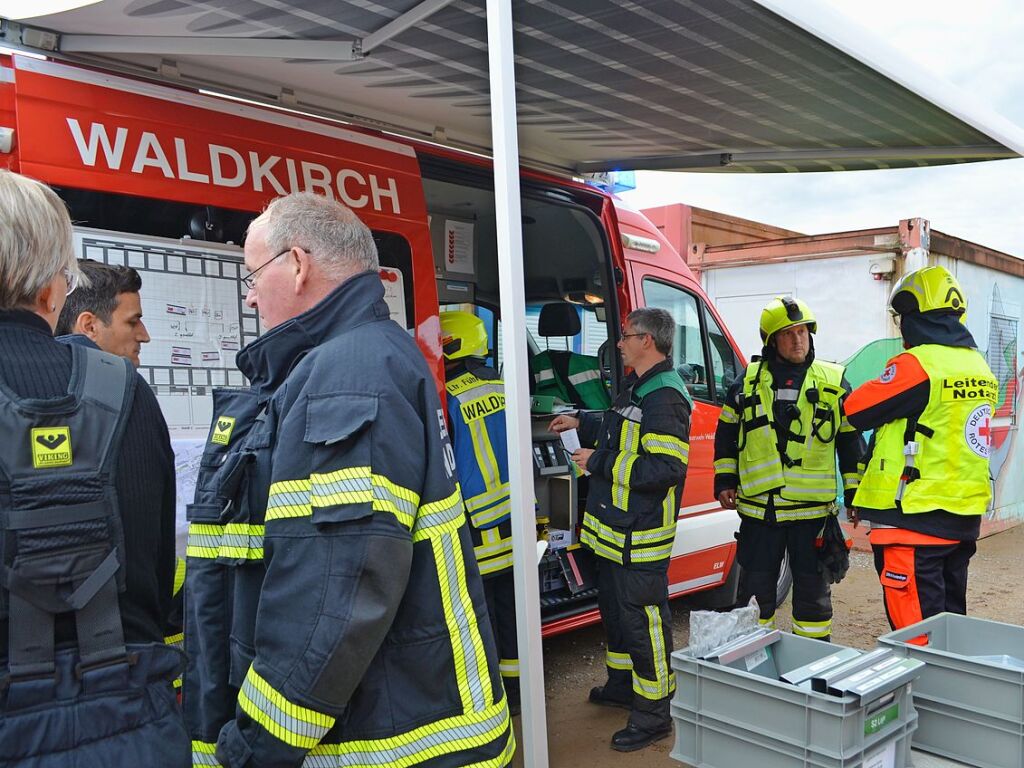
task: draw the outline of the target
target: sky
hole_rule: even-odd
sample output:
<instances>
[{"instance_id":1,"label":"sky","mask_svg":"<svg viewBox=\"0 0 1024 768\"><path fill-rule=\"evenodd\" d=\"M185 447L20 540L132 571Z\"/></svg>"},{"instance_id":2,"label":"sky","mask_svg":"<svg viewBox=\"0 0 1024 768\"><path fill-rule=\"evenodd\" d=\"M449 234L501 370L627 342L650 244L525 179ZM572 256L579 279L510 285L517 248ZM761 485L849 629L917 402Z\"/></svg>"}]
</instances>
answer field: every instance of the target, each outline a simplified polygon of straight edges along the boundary
<instances>
[{"instance_id":1,"label":"sky","mask_svg":"<svg viewBox=\"0 0 1024 768\"><path fill-rule=\"evenodd\" d=\"M893 226L903 218L922 217L930 220L932 229L1024 258L1024 159L931 168L831 173L742 175L638 172L636 190L621 195L628 204L640 208L682 202L810 234ZM861 25L923 69L963 89L980 102L1024 128L1024 2L1018 0L838 0L820 0Z\"/></svg>"}]
</instances>

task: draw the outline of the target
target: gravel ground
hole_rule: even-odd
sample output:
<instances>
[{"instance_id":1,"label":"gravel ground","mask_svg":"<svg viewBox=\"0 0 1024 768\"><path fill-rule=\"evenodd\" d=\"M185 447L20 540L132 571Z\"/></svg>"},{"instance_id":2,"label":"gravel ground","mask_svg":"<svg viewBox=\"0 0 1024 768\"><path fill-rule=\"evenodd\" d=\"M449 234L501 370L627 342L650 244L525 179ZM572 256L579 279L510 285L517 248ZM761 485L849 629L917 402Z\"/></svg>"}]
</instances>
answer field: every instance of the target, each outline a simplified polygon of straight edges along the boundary
<instances>
[{"instance_id":1,"label":"gravel ground","mask_svg":"<svg viewBox=\"0 0 1024 768\"><path fill-rule=\"evenodd\" d=\"M673 746L671 737L632 754L613 752L608 745L611 734L625 724L625 711L589 705L586 700L589 688L604 681L604 651L602 627L596 626L544 641L549 762L551 766L585 766L589 768L629 768L633 766L682 766L668 756ZM1024 524L981 541L970 566L968 604L969 614L1024 626L1024 601L1021 589L1024 571ZM881 592L869 553L854 551L851 558L851 570L844 581L833 588L835 643L866 649L874 647L877 636L890 631L881 604ZM673 635L676 649L686 646L689 634L689 611L682 601L673 601ZM916 768L957 765L915 752ZM789 604L778 610L779 628L789 629ZM521 755L517 755L516 765L522 765Z\"/></svg>"}]
</instances>

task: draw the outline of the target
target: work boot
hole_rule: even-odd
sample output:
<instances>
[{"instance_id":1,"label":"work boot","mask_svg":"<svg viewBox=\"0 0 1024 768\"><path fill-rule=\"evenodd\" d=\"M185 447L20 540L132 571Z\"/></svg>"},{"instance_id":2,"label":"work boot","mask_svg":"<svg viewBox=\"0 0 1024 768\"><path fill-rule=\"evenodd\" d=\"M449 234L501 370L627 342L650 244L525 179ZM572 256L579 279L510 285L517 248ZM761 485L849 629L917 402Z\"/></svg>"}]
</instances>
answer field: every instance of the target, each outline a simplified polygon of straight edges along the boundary
<instances>
[{"instance_id":1,"label":"work boot","mask_svg":"<svg viewBox=\"0 0 1024 768\"><path fill-rule=\"evenodd\" d=\"M629 710L632 705L632 695L624 699L610 696L605 693L606 686L596 686L591 689L588 697L590 702L598 705L621 708Z\"/></svg>"},{"instance_id":2,"label":"work boot","mask_svg":"<svg viewBox=\"0 0 1024 768\"><path fill-rule=\"evenodd\" d=\"M611 741L611 747L615 750L622 752L632 752L643 748L670 735L673 728L670 723L653 731L642 729L630 721L626 727L613 735Z\"/></svg>"}]
</instances>

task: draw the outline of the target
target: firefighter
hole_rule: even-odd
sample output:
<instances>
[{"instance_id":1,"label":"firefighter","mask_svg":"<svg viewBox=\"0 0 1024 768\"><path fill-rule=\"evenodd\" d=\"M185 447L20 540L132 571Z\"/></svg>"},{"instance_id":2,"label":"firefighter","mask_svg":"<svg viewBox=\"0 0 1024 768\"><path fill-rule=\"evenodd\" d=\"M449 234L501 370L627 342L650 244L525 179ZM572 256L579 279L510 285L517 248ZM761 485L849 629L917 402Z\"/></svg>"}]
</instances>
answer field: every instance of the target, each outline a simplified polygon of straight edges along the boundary
<instances>
[{"instance_id":1,"label":"firefighter","mask_svg":"<svg viewBox=\"0 0 1024 768\"><path fill-rule=\"evenodd\" d=\"M866 452L863 439L844 418L843 403L850 390L842 366L815 359L813 337L818 325L805 301L780 296L765 305L758 325L764 348L727 391L715 436L715 494L724 508L736 509L741 517L736 555L741 568L739 599L742 605L754 594L760 607L760 624L774 627L780 566L787 552L793 576L792 632L802 636L829 641L832 627L832 610L829 579L820 567L816 543L827 515L837 514L836 456L842 477L845 503L848 508L859 481L859 463Z\"/></svg>"},{"instance_id":2,"label":"firefighter","mask_svg":"<svg viewBox=\"0 0 1024 768\"><path fill-rule=\"evenodd\" d=\"M469 312L450 311L440 313L443 353L446 363L447 410L458 477L465 502L478 566L483 577L485 595L499 654L499 666L512 713L518 713L520 705L519 668L514 591L504 387L496 371L484 363L489 347L484 321Z\"/></svg>"},{"instance_id":3,"label":"firefighter","mask_svg":"<svg viewBox=\"0 0 1024 768\"><path fill-rule=\"evenodd\" d=\"M5 766L132 765L178 768L188 762L188 742L172 683L184 664L183 652L161 643L174 581L175 467L168 434L155 395L125 359L94 349L59 344L51 337L61 309L81 278L74 255L71 224L64 203L48 187L18 175L0 170L0 435L0 539L3 543L0 600L0 764Z\"/></svg>"},{"instance_id":4,"label":"firefighter","mask_svg":"<svg viewBox=\"0 0 1024 768\"><path fill-rule=\"evenodd\" d=\"M297 193L275 199L250 225L245 244L247 304L257 309L267 333L240 351L236 362L252 385L249 390L215 394L213 423L190 519L186 581L186 649L189 655L182 700L193 741L193 764L228 768L314 765L508 765L515 743L444 416L433 378L414 340L389 317L372 233L349 208L323 195Z\"/></svg>"},{"instance_id":5,"label":"firefighter","mask_svg":"<svg viewBox=\"0 0 1024 768\"><path fill-rule=\"evenodd\" d=\"M668 604L667 575L686 470L692 401L670 358L676 326L672 316L663 309L641 308L628 314L618 346L625 366L632 367L610 411L557 416L548 427L558 433L578 427L582 447L572 455L577 467L591 473L580 541L596 555L599 608L607 635L607 683L590 691L590 702L631 710L626 727L612 735L611 748L620 751L635 751L671 734L670 699L676 684L668 661L672 650L671 616Z\"/></svg>"},{"instance_id":6,"label":"firefighter","mask_svg":"<svg viewBox=\"0 0 1024 768\"><path fill-rule=\"evenodd\" d=\"M869 463L855 498L852 520L863 519L870 522L870 538L889 623L896 630L943 611L965 614L968 563L976 548L981 519L992 499L989 468L991 416L998 397L998 383L964 324L967 305L961 286L945 268L936 265L908 273L892 289L889 308L897 319L906 351L891 359L880 377L859 387L847 400L847 417L857 429L874 429Z\"/></svg>"}]
</instances>

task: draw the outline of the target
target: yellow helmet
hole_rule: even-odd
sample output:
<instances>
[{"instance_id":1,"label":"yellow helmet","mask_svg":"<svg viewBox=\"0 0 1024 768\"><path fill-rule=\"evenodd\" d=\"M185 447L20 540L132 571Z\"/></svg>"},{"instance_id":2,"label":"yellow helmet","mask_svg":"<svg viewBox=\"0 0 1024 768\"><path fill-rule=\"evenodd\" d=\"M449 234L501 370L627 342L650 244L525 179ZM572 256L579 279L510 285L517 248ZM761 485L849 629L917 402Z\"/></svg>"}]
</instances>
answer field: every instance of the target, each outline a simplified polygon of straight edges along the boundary
<instances>
[{"instance_id":1,"label":"yellow helmet","mask_svg":"<svg viewBox=\"0 0 1024 768\"><path fill-rule=\"evenodd\" d=\"M817 329L816 320L808 305L803 300L787 297L777 297L767 304L761 313L759 326L762 342L767 344L769 338L776 332L798 325L806 324L810 333L815 333Z\"/></svg>"},{"instance_id":2,"label":"yellow helmet","mask_svg":"<svg viewBox=\"0 0 1024 768\"><path fill-rule=\"evenodd\" d=\"M482 320L471 313L463 311L446 311L439 314L442 336L442 347L444 358L449 361L469 357L486 357L488 352L488 342L486 329Z\"/></svg>"},{"instance_id":3,"label":"yellow helmet","mask_svg":"<svg viewBox=\"0 0 1024 768\"><path fill-rule=\"evenodd\" d=\"M898 314L944 310L957 313L963 321L967 307L966 301L961 286L949 271L940 266L930 266L906 274L896 283L890 295L889 304L893 313Z\"/></svg>"}]
</instances>

